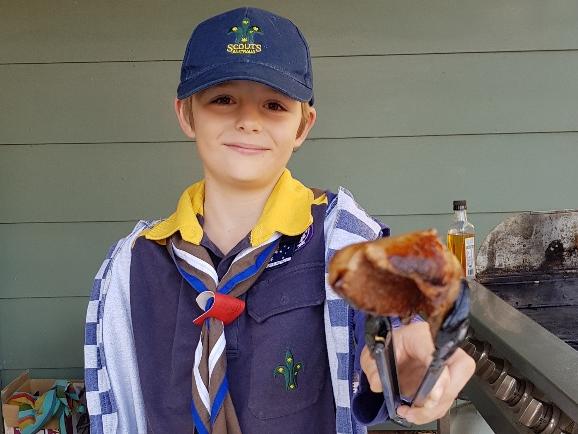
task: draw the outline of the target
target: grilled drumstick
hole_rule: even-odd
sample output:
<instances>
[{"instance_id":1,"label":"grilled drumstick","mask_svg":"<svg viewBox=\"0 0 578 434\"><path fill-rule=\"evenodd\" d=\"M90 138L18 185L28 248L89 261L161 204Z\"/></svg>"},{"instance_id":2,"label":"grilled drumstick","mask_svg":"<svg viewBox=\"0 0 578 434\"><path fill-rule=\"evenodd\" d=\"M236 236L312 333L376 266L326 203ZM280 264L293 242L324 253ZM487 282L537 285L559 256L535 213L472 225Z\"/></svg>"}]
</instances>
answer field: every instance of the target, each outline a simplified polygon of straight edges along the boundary
<instances>
[{"instance_id":1,"label":"grilled drumstick","mask_svg":"<svg viewBox=\"0 0 578 434\"><path fill-rule=\"evenodd\" d=\"M458 260L439 240L435 228L348 246L335 254L329 265L329 282L337 293L355 307L375 315L384 316L398 316L403 320L408 321L416 313L424 317L430 325L432 336L435 337L446 314L452 307L460 289L460 281L463 276L462 268Z\"/></svg>"}]
</instances>

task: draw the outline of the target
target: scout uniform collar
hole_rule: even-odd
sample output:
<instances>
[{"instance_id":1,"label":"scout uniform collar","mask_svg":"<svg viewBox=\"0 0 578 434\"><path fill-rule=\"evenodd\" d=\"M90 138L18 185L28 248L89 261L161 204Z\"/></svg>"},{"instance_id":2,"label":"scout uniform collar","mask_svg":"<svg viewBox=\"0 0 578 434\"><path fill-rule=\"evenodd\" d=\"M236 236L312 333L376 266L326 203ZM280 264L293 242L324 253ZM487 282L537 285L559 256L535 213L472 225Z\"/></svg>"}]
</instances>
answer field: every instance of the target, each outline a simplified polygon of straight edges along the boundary
<instances>
[{"instance_id":1,"label":"scout uniform collar","mask_svg":"<svg viewBox=\"0 0 578 434\"><path fill-rule=\"evenodd\" d=\"M265 205L263 212L250 234L250 242L253 247L260 245L267 240L276 232L291 236L302 234L313 222L310 206L327 203L327 196L323 194L315 198L313 191L294 178L289 170L285 169L276 184ZM183 240L199 245L203 236L203 230L196 216L203 215L204 191L204 179L187 188L181 196L178 202L176 211L168 218L143 233L144 237L166 245L166 239L179 230Z\"/></svg>"}]
</instances>

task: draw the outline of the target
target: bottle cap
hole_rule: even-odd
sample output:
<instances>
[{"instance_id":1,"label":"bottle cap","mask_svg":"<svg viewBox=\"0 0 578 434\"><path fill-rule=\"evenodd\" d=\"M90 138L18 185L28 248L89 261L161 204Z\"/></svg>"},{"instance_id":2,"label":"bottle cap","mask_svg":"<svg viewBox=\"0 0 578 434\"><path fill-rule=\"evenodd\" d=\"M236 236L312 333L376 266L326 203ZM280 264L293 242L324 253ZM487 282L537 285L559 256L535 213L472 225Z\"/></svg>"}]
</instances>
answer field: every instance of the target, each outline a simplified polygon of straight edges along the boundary
<instances>
[{"instance_id":1,"label":"bottle cap","mask_svg":"<svg viewBox=\"0 0 578 434\"><path fill-rule=\"evenodd\" d=\"M459 210L466 210L467 208L466 200L455 200L457 201L453 201L453 209L454 211Z\"/></svg>"}]
</instances>

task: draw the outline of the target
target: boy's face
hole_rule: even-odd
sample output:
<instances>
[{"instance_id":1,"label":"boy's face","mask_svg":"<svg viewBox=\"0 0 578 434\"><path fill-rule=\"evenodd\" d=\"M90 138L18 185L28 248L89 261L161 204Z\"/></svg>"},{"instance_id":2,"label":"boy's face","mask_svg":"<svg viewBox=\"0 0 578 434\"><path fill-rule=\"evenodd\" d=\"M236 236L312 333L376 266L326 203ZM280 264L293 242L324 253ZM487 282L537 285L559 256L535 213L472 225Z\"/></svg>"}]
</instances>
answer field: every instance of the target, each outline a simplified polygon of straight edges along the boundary
<instances>
[{"instance_id":1,"label":"boy's face","mask_svg":"<svg viewBox=\"0 0 578 434\"><path fill-rule=\"evenodd\" d=\"M226 184L243 185L248 188L267 186L276 181L289 160L293 150L302 145L315 120L315 111L312 107L306 126L298 137L298 131L302 117L301 103L263 84L245 80L235 80L208 88L193 95L190 120L183 110L183 101L175 100L175 108L183 131L190 137L196 140L198 151L204 167L205 177L214 179Z\"/></svg>"}]
</instances>

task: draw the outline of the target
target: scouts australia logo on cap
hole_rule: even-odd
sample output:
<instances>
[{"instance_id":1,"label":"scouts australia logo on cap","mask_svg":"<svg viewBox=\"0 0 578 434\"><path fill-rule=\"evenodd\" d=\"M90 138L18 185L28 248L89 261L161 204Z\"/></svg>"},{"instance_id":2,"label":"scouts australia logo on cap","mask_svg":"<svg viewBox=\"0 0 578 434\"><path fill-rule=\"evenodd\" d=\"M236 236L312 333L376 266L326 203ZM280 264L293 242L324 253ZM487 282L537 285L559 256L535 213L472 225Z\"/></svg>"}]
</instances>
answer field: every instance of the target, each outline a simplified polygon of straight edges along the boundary
<instances>
[{"instance_id":1,"label":"scouts australia logo on cap","mask_svg":"<svg viewBox=\"0 0 578 434\"><path fill-rule=\"evenodd\" d=\"M250 21L248 18L244 18L241 23L241 26L235 26L231 27L227 34L235 34L235 42L227 45L227 52L234 54L255 54L261 52L262 49L261 44L254 43L254 34L264 35L259 26L254 25L250 25Z\"/></svg>"}]
</instances>

